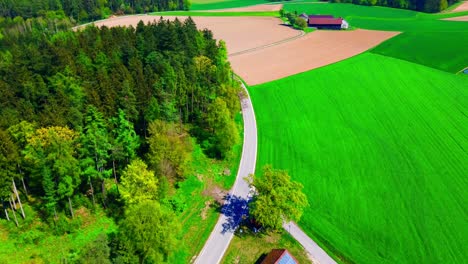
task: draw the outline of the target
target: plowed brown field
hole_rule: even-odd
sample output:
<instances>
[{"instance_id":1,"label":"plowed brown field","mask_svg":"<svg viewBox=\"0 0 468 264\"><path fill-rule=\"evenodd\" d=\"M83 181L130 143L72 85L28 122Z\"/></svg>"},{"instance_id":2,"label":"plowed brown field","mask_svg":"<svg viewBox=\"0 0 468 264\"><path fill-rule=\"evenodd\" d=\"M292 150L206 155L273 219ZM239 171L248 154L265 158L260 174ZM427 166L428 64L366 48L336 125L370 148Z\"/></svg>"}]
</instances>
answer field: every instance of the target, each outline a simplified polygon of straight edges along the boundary
<instances>
[{"instance_id":1,"label":"plowed brown field","mask_svg":"<svg viewBox=\"0 0 468 264\"><path fill-rule=\"evenodd\" d=\"M457 12L468 11L468 1L466 1L464 2L456 8L453 10L451 11L453 12Z\"/></svg>"},{"instance_id":2,"label":"plowed brown field","mask_svg":"<svg viewBox=\"0 0 468 264\"><path fill-rule=\"evenodd\" d=\"M340 61L363 52L398 34L398 32L372 31L368 30L338 31L316 31L299 38L301 32L282 25L278 18L268 17L192 17L199 29L207 28L211 30L216 39L223 39L226 43L231 63L234 70L240 76L250 85L258 84L274 80ZM158 16L142 15L138 16L130 16L118 17L96 22L95 26L136 26L140 19L146 23L159 19ZM173 20L175 16L168 16L163 18ZM177 17L184 21L187 17Z\"/></svg>"},{"instance_id":3,"label":"plowed brown field","mask_svg":"<svg viewBox=\"0 0 468 264\"><path fill-rule=\"evenodd\" d=\"M230 54L266 45L290 38L300 35L299 31L281 25L282 21L280 19L272 17L192 17L198 28L201 29L207 28L211 30L215 38L225 40L227 47L229 55ZM140 16L124 16L100 21L93 23L97 26L101 26L105 25L109 27L118 26L136 26L140 20L146 23L151 22L155 20L159 20L159 16L142 15ZM163 18L172 20L177 17L172 16L166 16ZM182 22L187 17L178 17Z\"/></svg>"},{"instance_id":4,"label":"plowed brown field","mask_svg":"<svg viewBox=\"0 0 468 264\"><path fill-rule=\"evenodd\" d=\"M443 20L456 21L468 21L468 16L460 16L458 17L447 18Z\"/></svg>"},{"instance_id":5,"label":"plowed brown field","mask_svg":"<svg viewBox=\"0 0 468 264\"><path fill-rule=\"evenodd\" d=\"M263 49L235 56L230 57L231 64L235 72L239 75L250 85L258 84L278 79L340 61L363 52L398 34L397 32L362 30L356 30L352 31L315 31L301 38L288 42Z\"/></svg>"}]
</instances>

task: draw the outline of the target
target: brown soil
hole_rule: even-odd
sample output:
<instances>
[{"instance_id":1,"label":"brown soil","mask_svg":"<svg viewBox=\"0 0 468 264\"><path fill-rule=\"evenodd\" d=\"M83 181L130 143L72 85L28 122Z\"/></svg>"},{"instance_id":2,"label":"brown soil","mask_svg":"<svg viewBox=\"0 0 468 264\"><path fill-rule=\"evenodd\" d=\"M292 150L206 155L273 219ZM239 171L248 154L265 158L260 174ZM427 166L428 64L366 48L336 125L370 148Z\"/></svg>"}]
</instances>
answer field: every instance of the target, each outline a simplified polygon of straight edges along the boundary
<instances>
[{"instance_id":1,"label":"brown soil","mask_svg":"<svg viewBox=\"0 0 468 264\"><path fill-rule=\"evenodd\" d=\"M224 198L227 194L228 193L227 191L222 189L217 186L212 186L214 187L210 187L204 190L202 194L206 196L210 196L210 197L214 198L217 204L222 205L224 202Z\"/></svg>"},{"instance_id":2,"label":"brown soil","mask_svg":"<svg viewBox=\"0 0 468 264\"><path fill-rule=\"evenodd\" d=\"M455 17L443 19L443 20L456 21L468 21L468 16L461 16L459 17Z\"/></svg>"},{"instance_id":3,"label":"brown soil","mask_svg":"<svg viewBox=\"0 0 468 264\"><path fill-rule=\"evenodd\" d=\"M363 52L387 39L397 35L397 32L372 31L368 30L340 31L316 31L305 36L297 38L301 32L282 25L281 19L270 17L192 17L199 29L207 28L211 30L216 39L222 39L226 42L228 53L234 55L229 57L234 71L242 77L250 86L274 80L340 61ZM124 16L96 22L96 26L136 26L140 20L146 23L159 20L160 16L140 15L134 16ZM280 42L280 44L249 51L256 48L270 45ZM173 20L176 16L168 16L163 18ZM180 21L187 18L183 17L177 17ZM244 50L249 52L238 54ZM289 41L286 40L296 38L296 39Z\"/></svg>"},{"instance_id":4,"label":"brown soil","mask_svg":"<svg viewBox=\"0 0 468 264\"><path fill-rule=\"evenodd\" d=\"M192 17L198 28L201 29L207 28L211 30L216 39L221 39L225 41L228 49L228 53L234 53L273 43L299 35L299 31L281 25L282 21L280 19L271 17ZM140 15L136 16L124 16L95 22L96 27L105 25L109 27L118 26L136 26L141 19L145 23L160 19L160 16ZM163 18L172 20L177 17L172 16L167 16ZM187 17L178 17L179 20L185 20Z\"/></svg>"},{"instance_id":5,"label":"brown soil","mask_svg":"<svg viewBox=\"0 0 468 264\"><path fill-rule=\"evenodd\" d=\"M230 57L231 64L235 72L243 78L249 85L253 85L271 81L340 61L363 52L400 33L394 32L363 30L359 30L349 31L316 31L294 40L267 48L258 50L251 52Z\"/></svg>"},{"instance_id":6,"label":"brown soil","mask_svg":"<svg viewBox=\"0 0 468 264\"><path fill-rule=\"evenodd\" d=\"M244 7L232 8L221 9L213 10L208 10L206 11L215 12L253 12L272 11L279 11L283 6L283 4L271 4L273 5L265 4L260 4L258 5L248 6Z\"/></svg>"},{"instance_id":7,"label":"brown soil","mask_svg":"<svg viewBox=\"0 0 468 264\"><path fill-rule=\"evenodd\" d=\"M456 8L450 12L457 12L468 11L468 1L466 1L464 2Z\"/></svg>"}]
</instances>

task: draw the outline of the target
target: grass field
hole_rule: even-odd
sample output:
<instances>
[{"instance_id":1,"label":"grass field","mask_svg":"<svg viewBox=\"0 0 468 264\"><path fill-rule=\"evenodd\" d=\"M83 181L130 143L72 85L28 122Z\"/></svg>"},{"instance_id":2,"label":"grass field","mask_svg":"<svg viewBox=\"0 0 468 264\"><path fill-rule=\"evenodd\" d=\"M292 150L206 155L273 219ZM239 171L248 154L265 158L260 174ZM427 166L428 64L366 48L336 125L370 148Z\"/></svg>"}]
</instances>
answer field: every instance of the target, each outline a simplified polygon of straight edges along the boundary
<instances>
[{"instance_id":1,"label":"grass field","mask_svg":"<svg viewBox=\"0 0 468 264\"><path fill-rule=\"evenodd\" d=\"M248 12L220 12L198 11L167 11L165 12L154 12L150 14L152 15L169 16L222 16L220 17L231 16L235 17L244 16L265 16L274 17L279 16L279 12L275 11L270 11Z\"/></svg>"},{"instance_id":2,"label":"grass field","mask_svg":"<svg viewBox=\"0 0 468 264\"><path fill-rule=\"evenodd\" d=\"M468 66L468 53L466 49L468 45L468 23L466 32L407 32L399 35L390 40L383 43L372 50L372 52L405 60L414 62L442 70L455 73Z\"/></svg>"},{"instance_id":3,"label":"grass field","mask_svg":"<svg viewBox=\"0 0 468 264\"><path fill-rule=\"evenodd\" d=\"M249 88L257 116L259 137L258 168L270 162L275 167L288 170L294 179L303 183L311 205L305 212L300 225L310 235L316 238L328 251L339 252L339 257L343 262L368 263L462 263L468 258L467 193L468 140L466 136L468 129L468 77L448 73L409 62L371 53L364 53L345 61L276 81Z\"/></svg>"},{"instance_id":4,"label":"grass field","mask_svg":"<svg viewBox=\"0 0 468 264\"><path fill-rule=\"evenodd\" d=\"M349 22L352 27L377 30L400 31L405 33L382 44L373 51L377 53L414 62L446 71L454 73L459 71L467 66L468 56L466 49L468 42L468 26L467 22L445 21L439 19L450 17L464 15L468 15L468 11L454 14L445 13L439 14L427 14L414 11L381 7L362 6L349 4L324 4L316 5L297 3L285 3L284 8L289 11L305 12L311 14L330 14L343 17Z\"/></svg>"},{"instance_id":5,"label":"grass field","mask_svg":"<svg viewBox=\"0 0 468 264\"><path fill-rule=\"evenodd\" d=\"M191 10L206 10L219 9L230 8L247 6L259 4L262 4L271 3L265 0L193 0L192 3Z\"/></svg>"}]
</instances>

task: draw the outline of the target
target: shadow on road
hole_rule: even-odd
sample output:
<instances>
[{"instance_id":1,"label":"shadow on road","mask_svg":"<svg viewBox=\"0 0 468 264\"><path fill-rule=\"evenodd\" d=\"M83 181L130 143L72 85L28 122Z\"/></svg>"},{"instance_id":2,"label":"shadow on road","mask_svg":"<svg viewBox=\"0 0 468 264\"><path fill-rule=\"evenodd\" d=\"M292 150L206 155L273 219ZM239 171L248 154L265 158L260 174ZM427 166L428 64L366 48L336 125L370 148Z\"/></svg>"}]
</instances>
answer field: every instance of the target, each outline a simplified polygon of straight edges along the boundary
<instances>
[{"instance_id":1,"label":"shadow on road","mask_svg":"<svg viewBox=\"0 0 468 264\"><path fill-rule=\"evenodd\" d=\"M247 219L249 214L249 210L248 205L251 199L246 199L235 195L227 194L225 197L225 203L221 209L221 213L225 215L227 219L225 223L222 224L223 228L222 233L230 232L234 232L236 230L243 220Z\"/></svg>"}]
</instances>

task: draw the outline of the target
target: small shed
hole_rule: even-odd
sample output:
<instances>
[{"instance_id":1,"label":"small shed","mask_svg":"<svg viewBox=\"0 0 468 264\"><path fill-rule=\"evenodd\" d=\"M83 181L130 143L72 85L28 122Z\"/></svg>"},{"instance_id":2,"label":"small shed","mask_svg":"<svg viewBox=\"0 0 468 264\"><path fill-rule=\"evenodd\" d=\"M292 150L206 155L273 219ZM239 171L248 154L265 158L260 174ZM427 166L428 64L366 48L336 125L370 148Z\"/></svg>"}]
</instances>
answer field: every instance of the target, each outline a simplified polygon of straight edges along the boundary
<instances>
[{"instance_id":1,"label":"small shed","mask_svg":"<svg viewBox=\"0 0 468 264\"><path fill-rule=\"evenodd\" d=\"M261 263L262 264L299 264L299 262L285 249L273 249L264 259Z\"/></svg>"},{"instance_id":2,"label":"small shed","mask_svg":"<svg viewBox=\"0 0 468 264\"><path fill-rule=\"evenodd\" d=\"M303 12L300 16L299 14L299 18L301 18L305 20L307 23L308 19L308 15L304 13Z\"/></svg>"}]
</instances>

